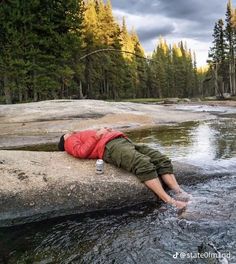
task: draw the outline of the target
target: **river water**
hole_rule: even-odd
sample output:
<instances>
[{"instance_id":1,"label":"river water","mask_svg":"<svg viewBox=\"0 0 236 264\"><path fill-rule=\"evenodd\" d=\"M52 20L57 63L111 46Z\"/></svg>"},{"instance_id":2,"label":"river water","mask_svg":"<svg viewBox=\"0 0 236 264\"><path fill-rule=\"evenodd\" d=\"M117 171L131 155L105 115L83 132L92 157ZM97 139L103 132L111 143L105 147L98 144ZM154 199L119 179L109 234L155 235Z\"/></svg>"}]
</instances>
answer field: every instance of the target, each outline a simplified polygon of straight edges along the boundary
<instances>
[{"instance_id":1,"label":"river water","mask_svg":"<svg viewBox=\"0 0 236 264\"><path fill-rule=\"evenodd\" d=\"M182 186L185 190L192 194L193 198L185 211L179 211L167 205L145 204L127 210L112 212L107 212L68 217L6 229L0 229L0 263L39 263L43 264L50 263L112 263L123 264L128 263L161 264L184 263L236 263L236 128L235 109L221 108L215 109L219 114L216 119L200 122L192 122L169 126L163 126L147 130L142 130L128 133L130 138L138 142L144 142L158 149L167 154L173 159L199 166L205 170L216 171L218 176L210 181L199 183L193 186ZM197 111L188 107L188 111ZM208 109L199 109L203 111L211 111Z\"/></svg>"}]
</instances>

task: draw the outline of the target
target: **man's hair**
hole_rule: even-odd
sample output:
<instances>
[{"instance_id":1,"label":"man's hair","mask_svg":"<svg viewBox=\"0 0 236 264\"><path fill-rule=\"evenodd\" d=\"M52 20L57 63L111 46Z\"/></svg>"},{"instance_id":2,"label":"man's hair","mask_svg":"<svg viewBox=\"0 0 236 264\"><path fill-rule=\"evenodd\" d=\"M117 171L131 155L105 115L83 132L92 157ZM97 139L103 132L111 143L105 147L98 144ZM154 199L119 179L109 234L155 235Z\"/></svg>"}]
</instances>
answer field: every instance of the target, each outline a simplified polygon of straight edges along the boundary
<instances>
[{"instance_id":1,"label":"man's hair","mask_svg":"<svg viewBox=\"0 0 236 264\"><path fill-rule=\"evenodd\" d=\"M61 136L60 139L59 144L58 142L58 147L59 151L65 151L64 144L64 136L65 134Z\"/></svg>"}]
</instances>

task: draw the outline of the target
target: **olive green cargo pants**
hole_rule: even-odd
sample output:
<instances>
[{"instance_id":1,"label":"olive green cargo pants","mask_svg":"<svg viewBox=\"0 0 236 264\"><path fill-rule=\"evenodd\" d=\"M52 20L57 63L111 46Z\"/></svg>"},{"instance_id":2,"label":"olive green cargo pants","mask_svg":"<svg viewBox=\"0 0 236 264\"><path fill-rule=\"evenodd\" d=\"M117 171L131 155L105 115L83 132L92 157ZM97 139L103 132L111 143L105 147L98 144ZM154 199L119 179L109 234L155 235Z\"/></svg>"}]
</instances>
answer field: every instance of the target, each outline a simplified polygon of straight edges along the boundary
<instances>
[{"instance_id":1,"label":"olive green cargo pants","mask_svg":"<svg viewBox=\"0 0 236 264\"><path fill-rule=\"evenodd\" d=\"M136 144L132 143L129 139L122 138L118 138L111 141L106 144L105 152L103 158L105 162L113 164L118 167L120 167L136 175L139 179L142 182L156 178L157 176L169 173L173 173L173 167L170 160L167 156L163 155L158 151L144 144Z\"/></svg>"}]
</instances>

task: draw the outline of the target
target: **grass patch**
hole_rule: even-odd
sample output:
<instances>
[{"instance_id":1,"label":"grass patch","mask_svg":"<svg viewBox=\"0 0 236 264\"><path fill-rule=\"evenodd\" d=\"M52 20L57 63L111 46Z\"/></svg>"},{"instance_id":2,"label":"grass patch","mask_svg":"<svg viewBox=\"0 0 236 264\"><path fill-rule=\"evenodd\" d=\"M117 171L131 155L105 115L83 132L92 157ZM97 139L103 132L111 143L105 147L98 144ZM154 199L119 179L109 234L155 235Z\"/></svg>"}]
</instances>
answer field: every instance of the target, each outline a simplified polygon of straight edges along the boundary
<instances>
[{"instance_id":1,"label":"grass patch","mask_svg":"<svg viewBox=\"0 0 236 264\"><path fill-rule=\"evenodd\" d=\"M162 98L129 98L127 99L110 100L107 101L123 102L127 102L140 103L159 103L164 101L166 99Z\"/></svg>"}]
</instances>

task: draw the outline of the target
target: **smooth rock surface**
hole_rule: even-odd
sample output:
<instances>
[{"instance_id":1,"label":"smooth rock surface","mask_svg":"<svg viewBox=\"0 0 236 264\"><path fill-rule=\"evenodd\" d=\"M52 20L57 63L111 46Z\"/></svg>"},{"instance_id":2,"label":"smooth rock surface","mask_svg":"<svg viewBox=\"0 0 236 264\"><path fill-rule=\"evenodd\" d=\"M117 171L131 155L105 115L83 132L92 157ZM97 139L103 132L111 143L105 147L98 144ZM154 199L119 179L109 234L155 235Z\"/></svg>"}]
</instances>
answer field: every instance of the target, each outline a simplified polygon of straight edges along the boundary
<instances>
[{"instance_id":1,"label":"smooth rock surface","mask_svg":"<svg viewBox=\"0 0 236 264\"><path fill-rule=\"evenodd\" d=\"M208 113L202 113L184 112L180 110L176 110L174 106L169 106L149 104L143 104L124 102L110 102L95 100L52 100L25 104L7 105L0 105L0 149L24 146L35 144L49 143L53 143L57 142L58 138L61 134L76 130L82 130L90 128L97 128L107 126L120 130L155 126L165 124L170 124L188 121L201 120L216 118Z\"/></svg>"},{"instance_id":2,"label":"smooth rock surface","mask_svg":"<svg viewBox=\"0 0 236 264\"><path fill-rule=\"evenodd\" d=\"M139 203L157 200L156 196L150 191L133 175L108 164L105 164L105 173L101 175L95 174L95 164L96 160L80 160L72 157L64 152L41 152L19 151L12 151L0 150L0 226L6 226L19 224L51 218L59 216L88 212L98 210L112 209L135 205ZM211 175L205 174L197 167L179 163L174 163L179 183L192 184L208 179Z\"/></svg>"},{"instance_id":3,"label":"smooth rock surface","mask_svg":"<svg viewBox=\"0 0 236 264\"><path fill-rule=\"evenodd\" d=\"M42 220L59 216L92 211L125 207L144 202L157 200L156 196L137 180L135 176L107 164L104 175L95 175L95 160L79 160L60 152L39 152L4 150L0 150L0 226L7 226ZM55 100L34 103L11 105L0 105L0 149L46 143L56 143L60 135L69 131L103 127L107 126L122 130L149 127L158 125L178 123L188 121L211 119L216 117L206 112L196 113L176 110L174 106L166 106L117 102L109 102L94 100ZM179 182L185 184L193 184L210 178L217 175L201 171L201 169L187 164L174 163L177 177Z\"/></svg>"}]
</instances>

